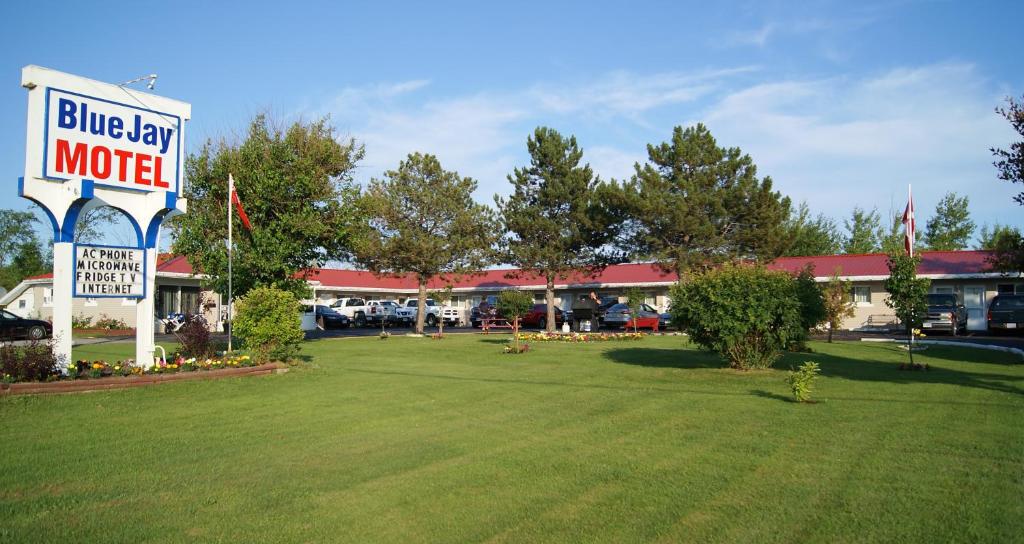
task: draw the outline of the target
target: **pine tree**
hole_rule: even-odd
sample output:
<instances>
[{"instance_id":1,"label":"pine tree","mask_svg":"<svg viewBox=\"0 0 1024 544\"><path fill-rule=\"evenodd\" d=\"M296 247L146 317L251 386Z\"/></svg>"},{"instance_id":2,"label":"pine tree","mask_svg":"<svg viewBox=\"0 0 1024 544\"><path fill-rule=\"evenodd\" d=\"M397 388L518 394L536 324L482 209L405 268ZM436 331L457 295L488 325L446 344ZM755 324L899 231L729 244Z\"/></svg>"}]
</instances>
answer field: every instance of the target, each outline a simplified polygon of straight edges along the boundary
<instances>
[{"instance_id":1,"label":"pine tree","mask_svg":"<svg viewBox=\"0 0 1024 544\"><path fill-rule=\"evenodd\" d=\"M926 245L933 250L959 250L966 249L975 229L975 223L970 219L969 206L969 200L967 196L959 197L953 192L947 192L936 206L935 214L927 221L924 238Z\"/></svg>"},{"instance_id":2,"label":"pine tree","mask_svg":"<svg viewBox=\"0 0 1024 544\"><path fill-rule=\"evenodd\" d=\"M570 273L582 269L594 272L616 260L617 256L608 245L616 238L618 221L610 221L612 186L606 186L594 175L588 164L581 165L583 153L573 135L567 138L547 127L538 127L526 142L531 159L529 166L518 168L508 178L514 190L507 198L496 197L495 201L500 214L502 230L507 233L502 245L503 260L520 268L523 273L534 273L545 279L545 298L547 307L546 330L554 331L555 322L554 303L554 284L556 279L568 277Z\"/></svg>"},{"instance_id":3,"label":"pine tree","mask_svg":"<svg viewBox=\"0 0 1024 544\"><path fill-rule=\"evenodd\" d=\"M704 124L688 128L676 127L670 142L648 146L648 162L635 167L635 174L625 188L626 200L630 212L621 242L635 258L655 260L665 271L683 275L690 270L736 259L772 260L782 254L790 243L786 222L790 214L790 200L773 191L771 178L758 179L756 167L749 155L743 154L739 148L721 148Z\"/></svg>"},{"instance_id":4,"label":"pine tree","mask_svg":"<svg viewBox=\"0 0 1024 544\"><path fill-rule=\"evenodd\" d=\"M400 163L398 169L386 172L382 179L374 179L357 201L357 209L362 220L353 229L353 251L356 262L377 274L413 274L418 283L418 308L415 331L422 335L426 316L427 282L436 277L448 278L477 273L491 262L496 236L492 230L480 226L495 223L494 214L487 206L475 203L472 197L478 182L455 172L444 170L436 157L428 154L413 153Z\"/></svg>"}]
</instances>

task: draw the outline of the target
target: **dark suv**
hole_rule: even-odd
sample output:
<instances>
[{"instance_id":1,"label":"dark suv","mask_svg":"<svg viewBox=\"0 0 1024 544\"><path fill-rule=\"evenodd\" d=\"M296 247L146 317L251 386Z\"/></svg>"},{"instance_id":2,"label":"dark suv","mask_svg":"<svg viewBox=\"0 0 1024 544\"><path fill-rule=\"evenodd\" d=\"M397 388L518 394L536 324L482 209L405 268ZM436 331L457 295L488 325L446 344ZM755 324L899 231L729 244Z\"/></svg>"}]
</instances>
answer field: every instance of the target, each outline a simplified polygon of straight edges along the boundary
<instances>
[{"instance_id":1,"label":"dark suv","mask_svg":"<svg viewBox=\"0 0 1024 544\"><path fill-rule=\"evenodd\" d=\"M488 295L476 306L471 309L470 314L470 323L472 327L477 328L481 327L482 320L486 318L496 318L500 317L497 310L497 301L498 297L495 295Z\"/></svg>"},{"instance_id":2,"label":"dark suv","mask_svg":"<svg viewBox=\"0 0 1024 544\"><path fill-rule=\"evenodd\" d=\"M1015 295L1001 294L994 297L989 308L987 318L989 330L994 333L998 331L1015 331L1024 327L1024 295Z\"/></svg>"},{"instance_id":3,"label":"dark suv","mask_svg":"<svg viewBox=\"0 0 1024 544\"><path fill-rule=\"evenodd\" d=\"M933 331L937 330L949 332L949 334L955 336L960 332L966 330L968 317L964 305L958 301L957 294L928 294L927 299L927 315L922 325L922 329Z\"/></svg>"}]
</instances>

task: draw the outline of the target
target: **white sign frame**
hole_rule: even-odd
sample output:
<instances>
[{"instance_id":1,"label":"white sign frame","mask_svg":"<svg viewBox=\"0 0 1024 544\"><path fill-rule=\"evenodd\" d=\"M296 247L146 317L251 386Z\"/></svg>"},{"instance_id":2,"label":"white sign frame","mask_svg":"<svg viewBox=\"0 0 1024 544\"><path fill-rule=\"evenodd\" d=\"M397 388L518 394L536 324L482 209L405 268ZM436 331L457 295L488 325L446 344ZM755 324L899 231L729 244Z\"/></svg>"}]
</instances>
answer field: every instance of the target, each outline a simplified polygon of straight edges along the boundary
<instances>
[{"instance_id":1,"label":"white sign frame","mask_svg":"<svg viewBox=\"0 0 1024 544\"><path fill-rule=\"evenodd\" d=\"M18 195L36 203L45 211L53 230L53 311L54 353L65 369L71 358L72 338L71 316L75 276L74 232L78 217L92 209L106 205L122 211L135 230L138 248L144 250L144 297L136 299L136 364L147 368L153 365L155 320L154 295L157 254L161 225L166 218L187 212L187 201L179 196L183 185L183 160L186 122L191 119L191 105L180 101L33 65L22 68L22 87L28 90L28 110L26 132L25 173L18 180ZM175 163L176 171L174 187L167 190L141 191L135 187L106 184L82 175L62 178L47 177L47 141L51 124L49 99L53 90L123 107L149 111L159 117L173 119L167 123L176 131ZM99 140L92 134L87 138L93 143Z\"/></svg>"}]
</instances>

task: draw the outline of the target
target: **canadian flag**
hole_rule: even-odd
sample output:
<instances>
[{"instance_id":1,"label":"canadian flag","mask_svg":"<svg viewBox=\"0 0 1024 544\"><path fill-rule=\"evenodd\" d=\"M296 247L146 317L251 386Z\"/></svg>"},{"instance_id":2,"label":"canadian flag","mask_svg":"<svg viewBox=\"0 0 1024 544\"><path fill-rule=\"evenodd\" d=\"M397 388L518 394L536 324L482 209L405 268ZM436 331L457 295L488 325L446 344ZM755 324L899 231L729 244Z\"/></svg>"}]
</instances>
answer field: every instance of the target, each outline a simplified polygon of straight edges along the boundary
<instances>
[{"instance_id":1,"label":"canadian flag","mask_svg":"<svg viewBox=\"0 0 1024 544\"><path fill-rule=\"evenodd\" d=\"M910 186L908 186L908 201L902 220L902 222L905 227L905 248L909 256L913 258L914 252L915 225L913 201Z\"/></svg>"},{"instance_id":2,"label":"canadian flag","mask_svg":"<svg viewBox=\"0 0 1024 544\"><path fill-rule=\"evenodd\" d=\"M251 223L245 211L234 187L234 183L233 176L229 174L230 197L231 201L236 207L240 220L245 228L251 231L252 227Z\"/></svg>"}]
</instances>

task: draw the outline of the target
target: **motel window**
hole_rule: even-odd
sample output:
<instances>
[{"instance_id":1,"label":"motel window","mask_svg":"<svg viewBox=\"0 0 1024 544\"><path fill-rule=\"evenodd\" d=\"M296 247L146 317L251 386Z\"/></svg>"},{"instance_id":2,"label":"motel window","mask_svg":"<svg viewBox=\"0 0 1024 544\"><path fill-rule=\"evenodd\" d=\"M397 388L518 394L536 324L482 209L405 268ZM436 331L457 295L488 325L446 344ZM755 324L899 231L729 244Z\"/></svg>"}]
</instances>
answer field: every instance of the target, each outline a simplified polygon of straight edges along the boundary
<instances>
[{"instance_id":1,"label":"motel window","mask_svg":"<svg viewBox=\"0 0 1024 544\"><path fill-rule=\"evenodd\" d=\"M1024 285L1020 284L997 284L997 290L998 294L1024 294Z\"/></svg>"},{"instance_id":2,"label":"motel window","mask_svg":"<svg viewBox=\"0 0 1024 544\"><path fill-rule=\"evenodd\" d=\"M43 288L43 306L51 306L53 302L53 288Z\"/></svg>"},{"instance_id":3,"label":"motel window","mask_svg":"<svg viewBox=\"0 0 1024 544\"><path fill-rule=\"evenodd\" d=\"M870 287L866 286L854 286L852 289L852 298L854 303L858 305L867 305L871 304Z\"/></svg>"},{"instance_id":4,"label":"motel window","mask_svg":"<svg viewBox=\"0 0 1024 544\"><path fill-rule=\"evenodd\" d=\"M21 309L25 309L27 306L27 301L23 299L19 300L18 308Z\"/></svg>"}]
</instances>

